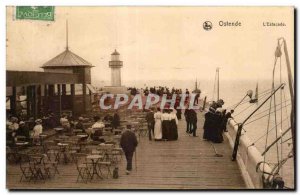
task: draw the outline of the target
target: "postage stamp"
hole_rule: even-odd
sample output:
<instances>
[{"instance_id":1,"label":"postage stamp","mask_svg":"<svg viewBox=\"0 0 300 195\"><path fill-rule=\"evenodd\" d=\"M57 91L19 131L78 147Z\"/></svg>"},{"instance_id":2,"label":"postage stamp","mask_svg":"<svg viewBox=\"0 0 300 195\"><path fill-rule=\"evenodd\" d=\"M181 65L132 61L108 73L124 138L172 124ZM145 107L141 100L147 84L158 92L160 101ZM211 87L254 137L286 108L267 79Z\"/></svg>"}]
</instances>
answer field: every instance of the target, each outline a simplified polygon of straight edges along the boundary
<instances>
[{"instance_id":1,"label":"postage stamp","mask_svg":"<svg viewBox=\"0 0 300 195\"><path fill-rule=\"evenodd\" d=\"M32 20L41 20L50 21L54 21L54 6L17 6L16 9L16 19L21 19L21 20L25 19Z\"/></svg>"}]
</instances>

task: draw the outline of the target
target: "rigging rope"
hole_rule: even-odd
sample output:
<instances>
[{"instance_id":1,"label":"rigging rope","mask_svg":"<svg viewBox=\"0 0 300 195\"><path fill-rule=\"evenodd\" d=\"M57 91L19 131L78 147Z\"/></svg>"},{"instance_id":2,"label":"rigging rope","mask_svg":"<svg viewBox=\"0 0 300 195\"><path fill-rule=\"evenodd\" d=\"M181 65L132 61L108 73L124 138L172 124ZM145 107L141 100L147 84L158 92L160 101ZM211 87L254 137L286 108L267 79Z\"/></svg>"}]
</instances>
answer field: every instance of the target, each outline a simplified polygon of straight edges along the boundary
<instances>
[{"instance_id":1,"label":"rigging rope","mask_svg":"<svg viewBox=\"0 0 300 195\"><path fill-rule=\"evenodd\" d=\"M271 109L272 99L273 95L270 100L269 109L269 113L267 127L267 132L265 142L265 150L266 150L268 142L268 136L270 124L270 119L271 117L270 118L271 114L270 116ZM272 87L272 91L274 91L274 73L277 60L278 59L276 55L275 57L274 64L273 72ZM266 156L268 155L264 155L264 157L263 161L266 162ZM263 166L263 172L266 172L264 171L265 167L266 166ZM275 128L277 128L277 125L275 125Z\"/></svg>"},{"instance_id":2,"label":"rigging rope","mask_svg":"<svg viewBox=\"0 0 300 195\"><path fill-rule=\"evenodd\" d=\"M250 121L245 124L244 125L244 126L252 123L253 122L254 122L263 118L269 115L270 114L266 114L262 116L257 118ZM275 110L270 113L271 114L277 111L280 109L276 110L276 111ZM292 104L288 104L287 106L291 105ZM279 122L279 124L280 124L280 123Z\"/></svg>"},{"instance_id":3,"label":"rigging rope","mask_svg":"<svg viewBox=\"0 0 300 195\"><path fill-rule=\"evenodd\" d=\"M275 126L274 126L270 129L269 130L269 131L261 136L257 139L251 144L249 145L253 145L265 136L268 134L266 133L268 133L275 129ZM285 118L285 119L284 118L282 122L286 121L286 120L290 118L288 117ZM278 125L281 123L277 124Z\"/></svg>"},{"instance_id":4,"label":"rigging rope","mask_svg":"<svg viewBox=\"0 0 300 195\"><path fill-rule=\"evenodd\" d=\"M281 156L280 159L281 161L283 157L283 151L282 136L283 138L282 133L283 125L281 122L280 128L281 126L280 131L281 136L280 143L281 141L280 148L281 151L280 156ZM283 110L282 103L283 105L282 98L282 90L283 90L281 87L280 92L280 101L281 103L280 108L281 106L280 113L280 119L282 123L283 114L282 116L282 108ZM280 59L280 83L282 83L282 71L281 56ZM281 175L283 175L283 169L281 169Z\"/></svg>"},{"instance_id":5,"label":"rigging rope","mask_svg":"<svg viewBox=\"0 0 300 195\"><path fill-rule=\"evenodd\" d=\"M213 97L212 100L214 101L215 90L216 86L217 74L216 72L215 76L214 85L213 93Z\"/></svg>"},{"instance_id":6,"label":"rigging rope","mask_svg":"<svg viewBox=\"0 0 300 195\"><path fill-rule=\"evenodd\" d=\"M250 105L238 113L234 115L235 117L242 113L251 107L257 104L250 104ZM270 94L266 93L266 94L262 96L264 97L268 95ZM261 98L263 97L259 98L257 99L263 99ZM258 115L256 114L252 116ZM247 101L248 102L243 102L245 103L249 102ZM240 104L241 105L244 103ZM271 93L270 91L269 93Z\"/></svg>"},{"instance_id":7,"label":"rigging rope","mask_svg":"<svg viewBox=\"0 0 300 195\"><path fill-rule=\"evenodd\" d=\"M276 166L275 164L275 168L274 166L271 172L271 174L275 175L273 174L278 174L278 173L280 169L288 160L289 159L294 157L293 154L292 150L291 152L289 152L288 156L280 161ZM276 173L275 171L276 169Z\"/></svg>"},{"instance_id":8,"label":"rigging rope","mask_svg":"<svg viewBox=\"0 0 300 195\"><path fill-rule=\"evenodd\" d=\"M258 99L259 99L266 96L270 94L272 89L268 89L264 91L263 91L258 95ZM227 107L225 108L227 109L232 108L238 105L239 103L236 103L231 105ZM249 101L250 100L246 99L242 101L240 104L241 105L246 104L244 103L249 103Z\"/></svg>"},{"instance_id":9,"label":"rigging rope","mask_svg":"<svg viewBox=\"0 0 300 195\"><path fill-rule=\"evenodd\" d=\"M246 111L248 109L257 104L250 104L250 105L238 113L233 116L235 117Z\"/></svg>"},{"instance_id":10,"label":"rigging rope","mask_svg":"<svg viewBox=\"0 0 300 195\"><path fill-rule=\"evenodd\" d=\"M281 144L285 143L293 138L291 137L283 141L282 142Z\"/></svg>"},{"instance_id":11,"label":"rigging rope","mask_svg":"<svg viewBox=\"0 0 300 195\"><path fill-rule=\"evenodd\" d=\"M252 117L257 116L266 112L270 110L268 109L266 109L258 113L253 115L254 116ZM287 104L289 105L285 104L285 106L283 108L286 106L290 105L292 104ZM280 104L277 104L278 107L281 103L278 103ZM291 101L289 100L291 99L287 100L285 101ZM285 103L287 102L282 102ZM272 108L274 108L273 106Z\"/></svg>"}]
</instances>

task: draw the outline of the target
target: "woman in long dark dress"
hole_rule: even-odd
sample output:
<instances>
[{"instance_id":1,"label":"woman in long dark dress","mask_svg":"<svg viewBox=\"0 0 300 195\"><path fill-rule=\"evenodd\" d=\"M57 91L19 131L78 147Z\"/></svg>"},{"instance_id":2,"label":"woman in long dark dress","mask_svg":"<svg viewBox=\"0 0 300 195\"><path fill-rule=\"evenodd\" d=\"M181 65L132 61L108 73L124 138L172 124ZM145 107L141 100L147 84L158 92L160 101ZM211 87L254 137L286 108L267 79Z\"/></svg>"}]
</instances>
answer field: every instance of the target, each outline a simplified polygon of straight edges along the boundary
<instances>
[{"instance_id":1,"label":"woman in long dark dress","mask_svg":"<svg viewBox=\"0 0 300 195\"><path fill-rule=\"evenodd\" d=\"M208 112L205 115L204 128L203 126L204 131L203 135L203 139L210 141L213 139L214 123L214 118L215 110L211 107L210 107Z\"/></svg>"},{"instance_id":2,"label":"woman in long dark dress","mask_svg":"<svg viewBox=\"0 0 300 195\"><path fill-rule=\"evenodd\" d=\"M215 114L213 116L213 133L211 142L212 140L215 143L222 143L223 141L223 137L222 132L223 134L222 123L222 119L221 112L217 110Z\"/></svg>"},{"instance_id":3,"label":"woman in long dark dress","mask_svg":"<svg viewBox=\"0 0 300 195\"><path fill-rule=\"evenodd\" d=\"M167 140L177 140L178 138L178 131L177 124L178 126L178 121L176 113L176 110L172 109L174 110L170 110L170 124L169 135L169 139Z\"/></svg>"},{"instance_id":4,"label":"woman in long dark dress","mask_svg":"<svg viewBox=\"0 0 300 195\"><path fill-rule=\"evenodd\" d=\"M182 114L181 109L176 109L177 113L176 113L178 121L179 120L181 120L181 112Z\"/></svg>"},{"instance_id":5,"label":"woman in long dark dress","mask_svg":"<svg viewBox=\"0 0 300 195\"><path fill-rule=\"evenodd\" d=\"M168 140L169 138L170 121L170 114L169 114L167 109L165 109L164 108L163 113L161 117L162 123L162 140Z\"/></svg>"}]
</instances>

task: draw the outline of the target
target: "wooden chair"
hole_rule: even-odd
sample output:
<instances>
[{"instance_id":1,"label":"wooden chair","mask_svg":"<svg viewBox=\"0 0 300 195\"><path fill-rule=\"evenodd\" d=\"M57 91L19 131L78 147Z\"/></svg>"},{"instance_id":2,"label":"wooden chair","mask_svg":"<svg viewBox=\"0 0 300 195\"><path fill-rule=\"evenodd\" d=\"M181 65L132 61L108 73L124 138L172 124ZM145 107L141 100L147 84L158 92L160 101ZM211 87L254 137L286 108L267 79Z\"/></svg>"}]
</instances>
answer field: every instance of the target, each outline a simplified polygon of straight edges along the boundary
<instances>
[{"instance_id":1,"label":"wooden chair","mask_svg":"<svg viewBox=\"0 0 300 195\"><path fill-rule=\"evenodd\" d=\"M20 157L20 164L19 164L21 172L20 182L21 182L25 179L27 181L31 181L32 178L33 180L33 174L34 176L32 168L29 162L30 160L28 155L26 154L21 154Z\"/></svg>"},{"instance_id":2,"label":"wooden chair","mask_svg":"<svg viewBox=\"0 0 300 195\"><path fill-rule=\"evenodd\" d=\"M50 177L50 169L49 167L45 167L43 162L43 158L46 156L42 154L29 154L29 164L31 168L33 175L32 173L32 177L34 181L38 181L42 180L45 181L46 177L46 176Z\"/></svg>"},{"instance_id":3,"label":"wooden chair","mask_svg":"<svg viewBox=\"0 0 300 195\"><path fill-rule=\"evenodd\" d=\"M88 154L82 153L78 153L74 154L76 164L76 168L78 172L76 183L80 181L80 179L86 183L91 176L91 166L88 164L86 159L87 155Z\"/></svg>"},{"instance_id":4,"label":"wooden chair","mask_svg":"<svg viewBox=\"0 0 300 195\"><path fill-rule=\"evenodd\" d=\"M106 173L106 178L109 178L109 175L112 176L111 167L112 163L109 161L102 161L98 162L98 165L101 175L103 175L103 168L106 170L107 174Z\"/></svg>"}]
</instances>

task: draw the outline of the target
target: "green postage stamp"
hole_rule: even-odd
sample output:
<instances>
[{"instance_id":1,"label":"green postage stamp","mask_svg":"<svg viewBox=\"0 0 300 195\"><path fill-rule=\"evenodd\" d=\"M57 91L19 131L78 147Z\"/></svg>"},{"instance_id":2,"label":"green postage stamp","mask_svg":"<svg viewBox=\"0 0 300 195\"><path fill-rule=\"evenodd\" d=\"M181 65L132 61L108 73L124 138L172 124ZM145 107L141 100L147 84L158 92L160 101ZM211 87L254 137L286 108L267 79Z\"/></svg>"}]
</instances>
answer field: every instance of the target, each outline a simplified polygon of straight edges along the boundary
<instances>
[{"instance_id":1,"label":"green postage stamp","mask_svg":"<svg viewBox=\"0 0 300 195\"><path fill-rule=\"evenodd\" d=\"M16 6L16 19L24 19L35 20L54 21L54 6Z\"/></svg>"}]
</instances>

